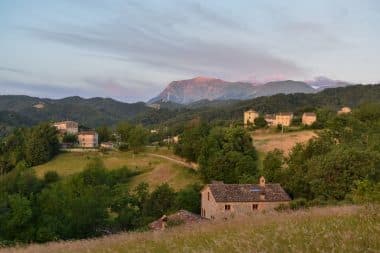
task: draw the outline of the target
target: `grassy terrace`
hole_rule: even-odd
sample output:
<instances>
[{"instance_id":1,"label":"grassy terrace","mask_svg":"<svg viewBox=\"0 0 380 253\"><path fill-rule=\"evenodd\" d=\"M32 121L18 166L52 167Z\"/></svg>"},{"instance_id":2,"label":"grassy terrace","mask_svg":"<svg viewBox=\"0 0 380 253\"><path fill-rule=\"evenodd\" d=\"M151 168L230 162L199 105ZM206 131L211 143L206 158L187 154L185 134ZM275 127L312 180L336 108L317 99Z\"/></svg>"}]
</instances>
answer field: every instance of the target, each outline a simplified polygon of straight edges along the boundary
<instances>
[{"instance_id":1,"label":"grassy terrace","mask_svg":"<svg viewBox=\"0 0 380 253\"><path fill-rule=\"evenodd\" d=\"M199 224L189 227L178 227L162 232L140 232L127 233L96 239L67 242L59 242L42 245L32 245L22 248L6 249L2 252L27 252L31 253L70 252L208 252L348 252L380 252L380 219L378 206L363 207L355 206L336 207L314 208L310 210L280 213L274 212L233 220Z\"/></svg>"},{"instance_id":2,"label":"grassy terrace","mask_svg":"<svg viewBox=\"0 0 380 253\"><path fill-rule=\"evenodd\" d=\"M146 151L138 154L134 154L131 152L119 152L115 151L107 154L103 154L99 152L62 153L49 162L39 166L33 167L36 171L37 176L42 177L48 171L56 171L59 175L64 177L82 171L91 159L95 157L100 157L108 169L114 169L126 166L131 169L143 172L131 181L131 186L134 186L143 181L148 182L152 188L164 182L168 182L171 186L177 190L189 184L194 183L199 181L197 174L192 170L172 161L162 158L150 155L151 153L163 155L167 155L173 158L177 158L168 150L149 148Z\"/></svg>"}]
</instances>

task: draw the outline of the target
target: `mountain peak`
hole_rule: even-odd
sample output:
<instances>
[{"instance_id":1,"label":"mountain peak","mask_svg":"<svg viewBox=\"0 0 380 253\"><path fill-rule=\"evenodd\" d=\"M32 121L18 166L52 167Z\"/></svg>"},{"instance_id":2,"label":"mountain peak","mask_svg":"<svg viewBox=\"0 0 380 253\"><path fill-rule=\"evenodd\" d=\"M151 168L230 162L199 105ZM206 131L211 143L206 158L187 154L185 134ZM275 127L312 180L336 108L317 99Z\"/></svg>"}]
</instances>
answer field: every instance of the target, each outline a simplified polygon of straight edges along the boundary
<instances>
[{"instance_id":1,"label":"mountain peak","mask_svg":"<svg viewBox=\"0 0 380 253\"><path fill-rule=\"evenodd\" d=\"M196 77L192 79L191 80L197 83L201 83L210 81L215 80L219 80L216 78L201 76L197 76L199 77Z\"/></svg>"}]
</instances>

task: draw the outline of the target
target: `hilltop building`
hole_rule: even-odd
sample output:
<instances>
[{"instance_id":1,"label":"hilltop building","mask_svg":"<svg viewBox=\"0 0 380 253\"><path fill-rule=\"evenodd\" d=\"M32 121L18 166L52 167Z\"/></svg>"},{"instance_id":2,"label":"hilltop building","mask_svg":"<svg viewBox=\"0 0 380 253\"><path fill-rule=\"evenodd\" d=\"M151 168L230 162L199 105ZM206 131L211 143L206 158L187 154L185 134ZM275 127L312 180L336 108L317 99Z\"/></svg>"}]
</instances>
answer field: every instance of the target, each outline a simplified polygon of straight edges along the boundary
<instances>
[{"instance_id":1,"label":"hilltop building","mask_svg":"<svg viewBox=\"0 0 380 253\"><path fill-rule=\"evenodd\" d=\"M94 148L98 147L98 133L95 131L83 131L78 134L78 136L79 146L83 148Z\"/></svg>"},{"instance_id":2,"label":"hilltop building","mask_svg":"<svg viewBox=\"0 0 380 253\"><path fill-rule=\"evenodd\" d=\"M281 204L288 204L291 199L281 186L280 184L266 184L264 177L261 177L258 185L252 184L225 184L221 182L215 182L204 187L201 192L201 217L209 219L226 219L232 216L243 215L249 215L258 211L263 210L273 209Z\"/></svg>"},{"instance_id":3,"label":"hilltop building","mask_svg":"<svg viewBox=\"0 0 380 253\"><path fill-rule=\"evenodd\" d=\"M282 113L276 114L276 120L275 125L280 125L285 126L287 127L291 125L293 117L293 113L287 112L286 113Z\"/></svg>"},{"instance_id":4,"label":"hilltop building","mask_svg":"<svg viewBox=\"0 0 380 253\"><path fill-rule=\"evenodd\" d=\"M352 111L350 107L342 107L340 111L339 109L338 113L337 111L338 115L344 114L351 113L351 111Z\"/></svg>"},{"instance_id":5,"label":"hilltop building","mask_svg":"<svg viewBox=\"0 0 380 253\"><path fill-rule=\"evenodd\" d=\"M244 112L244 125L246 126L250 124L254 125L254 123L255 119L259 117L259 116L258 112L255 111L251 109L249 110Z\"/></svg>"},{"instance_id":6,"label":"hilltop building","mask_svg":"<svg viewBox=\"0 0 380 253\"><path fill-rule=\"evenodd\" d=\"M311 125L315 122L316 122L317 118L316 114L312 112L305 112L304 114L303 112L302 119L302 124L310 126Z\"/></svg>"},{"instance_id":7,"label":"hilltop building","mask_svg":"<svg viewBox=\"0 0 380 253\"><path fill-rule=\"evenodd\" d=\"M75 135L78 134L78 123L73 121L64 121L60 122L56 122L52 124L57 128L57 129L59 132L63 134L66 133Z\"/></svg>"}]
</instances>

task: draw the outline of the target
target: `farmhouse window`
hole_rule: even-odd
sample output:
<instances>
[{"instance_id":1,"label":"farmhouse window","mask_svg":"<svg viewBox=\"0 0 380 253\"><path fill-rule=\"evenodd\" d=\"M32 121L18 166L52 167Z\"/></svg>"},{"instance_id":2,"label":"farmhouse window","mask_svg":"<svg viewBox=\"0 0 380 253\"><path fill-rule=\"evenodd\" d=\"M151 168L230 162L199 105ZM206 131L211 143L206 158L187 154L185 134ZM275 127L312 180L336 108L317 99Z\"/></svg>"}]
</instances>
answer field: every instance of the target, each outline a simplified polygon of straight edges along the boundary
<instances>
[{"instance_id":1,"label":"farmhouse window","mask_svg":"<svg viewBox=\"0 0 380 253\"><path fill-rule=\"evenodd\" d=\"M230 205L225 205L225 210L228 211L232 208L231 207Z\"/></svg>"},{"instance_id":2,"label":"farmhouse window","mask_svg":"<svg viewBox=\"0 0 380 253\"><path fill-rule=\"evenodd\" d=\"M252 206L252 210L257 210L258 208L258 204L253 204Z\"/></svg>"}]
</instances>

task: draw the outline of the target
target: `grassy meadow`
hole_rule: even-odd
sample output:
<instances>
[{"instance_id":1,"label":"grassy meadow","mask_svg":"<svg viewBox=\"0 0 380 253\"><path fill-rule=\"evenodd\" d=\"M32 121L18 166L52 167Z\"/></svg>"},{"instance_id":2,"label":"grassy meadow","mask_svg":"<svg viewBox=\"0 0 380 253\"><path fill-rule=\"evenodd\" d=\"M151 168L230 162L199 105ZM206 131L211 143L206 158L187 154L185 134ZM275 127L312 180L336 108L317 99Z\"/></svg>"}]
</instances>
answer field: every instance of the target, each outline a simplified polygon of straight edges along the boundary
<instances>
[{"instance_id":1,"label":"grassy meadow","mask_svg":"<svg viewBox=\"0 0 380 253\"><path fill-rule=\"evenodd\" d=\"M287 155L294 145L298 143L303 143L307 142L311 138L316 136L315 132L311 130L307 130L290 132L286 132L282 134L281 132L274 132L261 130L253 132L252 136L254 143L255 148L261 153L266 153L276 148L282 150Z\"/></svg>"},{"instance_id":2,"label":"grassy meadow","mask_svg":"<svg viewBox=\"0 0 380 253\"><path fill-rule=\"evenodd\" d=\"M47 171L56 171L60 176L65 177L82 171L93 158L98 157L103 161L107 169L116 169L125 166L133 170L138 171L142 173L133 178L131 182L131 186L135 186L142 182L147 182L152 187L154 187L165 182L169 183L173 188L177 190L182 188L189 184L195 183L200 181L196 172L173 161L152 155L150 154L155 154L166 155L172 158L181 159L172 154L170 150L147 148L145 151L138 154L134 154L131 152L122 152L114 151L104 154L100 152L69 152L60 154L50 161L44 164L34 167L35 170L38 177L43 177Z\"/></svg>"},{"instance_id":3,"label":"grassy meadow","mask_svg":"<svg viewBox=\"0 0 380 253\"><path fill-rule=\"evenodd\" d=\"M335 207L322 207L296 211L259 213L253 216L238 218L234 220L207 222L186 227L181 226L158 232L136 232L126 233L95 239L66 242L55 242L42 245L31 245L24 247L5 249L1 252L24 253L77 252L169 252L296 252L380 252L380 225L379 206L337 206Z\"/></svg>"}]
</instances>

